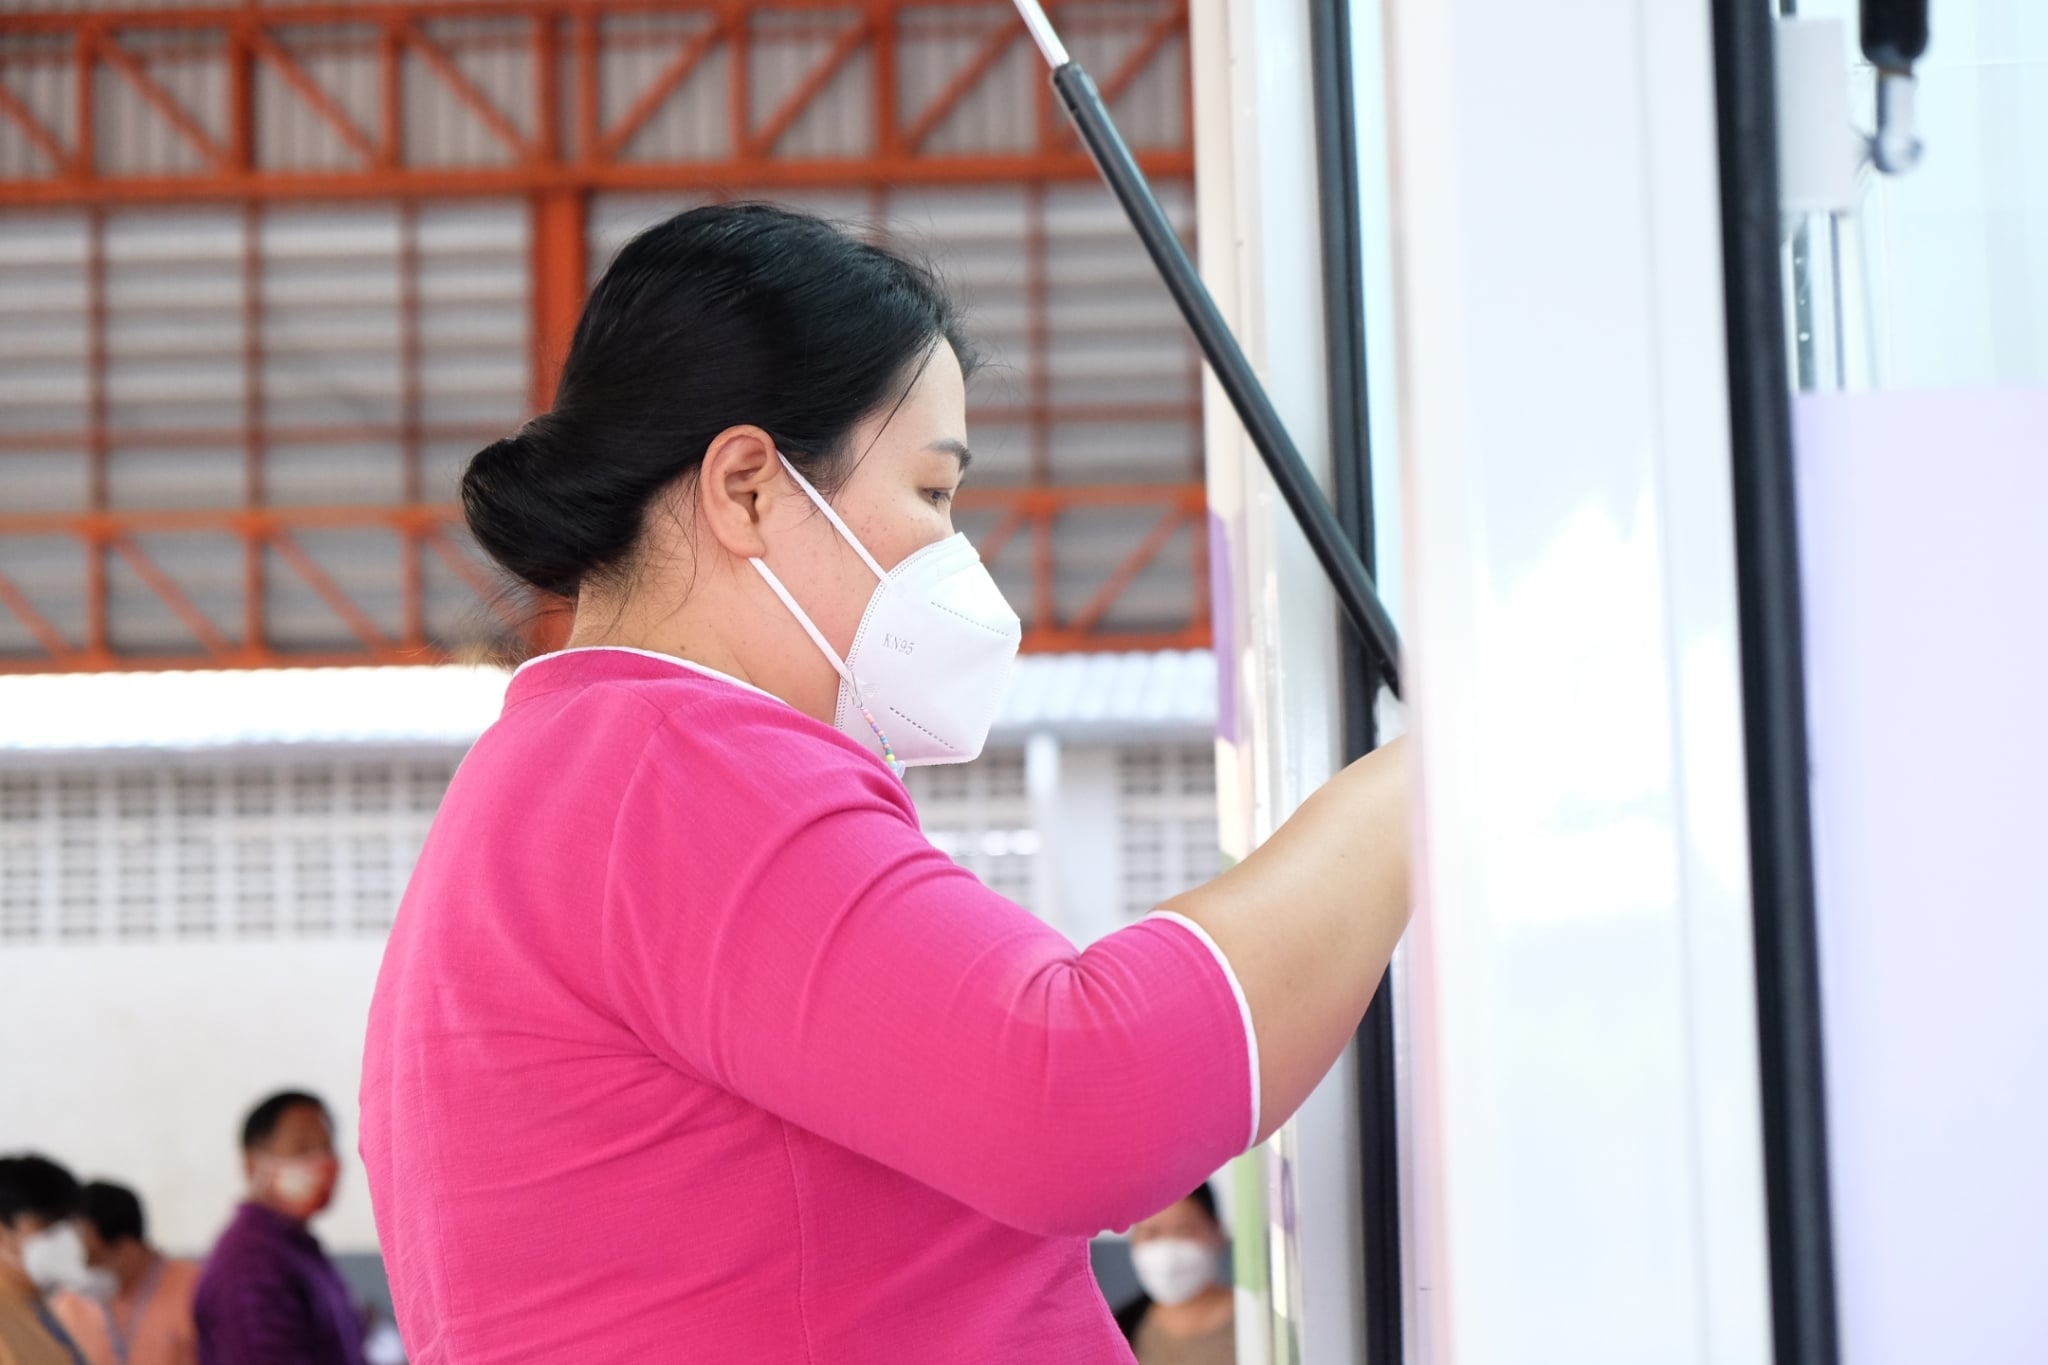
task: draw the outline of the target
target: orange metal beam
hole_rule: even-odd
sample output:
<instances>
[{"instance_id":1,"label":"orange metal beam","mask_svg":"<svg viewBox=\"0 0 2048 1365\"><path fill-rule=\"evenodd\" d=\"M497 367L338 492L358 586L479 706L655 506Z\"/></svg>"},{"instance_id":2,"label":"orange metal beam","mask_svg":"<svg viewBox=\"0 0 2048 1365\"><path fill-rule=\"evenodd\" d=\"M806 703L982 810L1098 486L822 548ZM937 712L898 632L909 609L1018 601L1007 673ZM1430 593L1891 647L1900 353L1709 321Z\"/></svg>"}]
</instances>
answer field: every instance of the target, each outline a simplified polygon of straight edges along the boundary
<instances>
[{"instance_id":1,"label":"orange metal beam","mask_svg":"<svg viewBox=\"0 0 2048 1365\"><path fill-rule=\"evenodd\" d=\"M599 84L600 74L600 38L597 15L587 6L578 10L572 21L576 132L574 155L587 158L599 156L601 117Z\"/></svg>"},{"instance_id":2,"label":"orange metal beam","mask_svg":"<svg viewBox=\"0 0 2048 1365\"><path fill-rule=\"evenodd\" d=\"M898 104L899 82L898 60L900 15L890 0L870 0L869 25L877 40L874 45L872 150L875 155L893 157L902 155L900 112Z\"/></svg>"},{"instance_id":3,"label":"orange metal beam","mask_svg":"<svg viewBox=\"0 0 2048 1365\"><path fill-rule=\"evenodd\" d=\"M110 540L126 535L209 532L262 539L286 532L376 527L425 534L442 527L460 527L463 523L461 506L454 503L423 503L410 505L277 505L258 508L143 508L93 512L0 512L0 536L59 536L87 541ZM960 510L1020 514L1031 521L1052 518L1074 510L1125 507L1176 508L1185 513L1200 513L1206 505L1203 485L1187 483L1123 483L1119 484L962 488L957 502Z\"/></svg>"},{"instance_id":4,"label":"orange metal beam","mask_svg":"<svg viewBox=\"0 0 2048 1365\"><path fill-rule=\"evenodd\" d=\"M459 578L507 625L516 630L523 629L527 623L524 617L510 606L511 594L506 584L495 582L452 544L439 527L424 533L420 538L453 573Z\"/></svg>"},{"instance_id":5,"label":"orange metal beam","mask_svg":"<svg viewBox=\"0 0 2048 1365\"><path fill-rule=\"evenodd\" d=\"M688 80L711 50L726 35L722 24L714 22L684 42L675 57L640 94L617 122L597 139L593 155L600 161L612 162L659 108ZM586 87L595 93L595 77L585 77ZM591 126L596 127L594 100L591 111Z\"/></svg>"},{"instance_id":6,"label":"orange metal beam","mask_svg":"<svg viewBox=\"0 0 2048 1365\"><path fill-rule=\"evenodd\" d=\"M97 105L95 73L98 59L99 38L97 29L88 27L76 31L68 59L73 83L75 147L71 162L66 168L67 177L82 182L88 181L97 171L95 118Z\"/></svg>"},{"instance_id":7,"label":"orange metal beam","mask_svg":"<svg viewBox=\"0 0 2048 1365\"><path fill-rule=\"evenodd\" d=\"M1200 422L1199 398L1181 403L1129 403L996 404L969 407L970 424L1020 424L1042 419L1078 423L1141 423ZM406 440L409 428L402 422L343 422L327 424L276 424L266 421L263 430L267 442L278 444L390 442ZM109 450L143 445L155 449L213 449L238 443L243 438L243 427L193 427L176 429L107 430L102 436ZM86 450L94 438L76 428L0 432L0 451ZM422 441L485 443L503 434L502 423L422 422L417 427ZM1190 474L1199 474L1198 455Z\"/></svg>"},{"instance_id":8,"label":"orange metal beam","mask_svg":"<svg viewBox=\"0 0 2048 1365\"><path fill-rule=\"evenodd\" d=\"M102 513L109 503L108 384L108 315L106 291L105 214L95 208L86 214L86 368L87 402L86 423L87 504L93 513ZM105 542L89 542L86 548L87 649L92 652L105 649L110 594L108 555Z\"/></svg>"},{"instance_id":9,"label":"orange metal beam","mask_svg":"<svg viewBox=\"0 0 2048 1365\"><path fill-rule=\"evenodd\" d=\"M714 191L888 184L1084 180L1094 177L1093 164L1042 117L1030 149L997 153L924 154L923 144L1018 38L1019 26L1009 16L904 128L895 87L905 12L957 11L963 19L986 13L986 0L871 0L859 8L832 0L770 0L745 6L730 0L416 0L412 3L253 5L0 15L0 130L12 130L50 164L46 172L0 179L0 205L419 197L649 189ZM430 29L440 19L525 19L534 38L570 27L574 62L537 73L530 137L465 71L451 43ZM633 134L701 70L722 39L732 143L727 155L701 160L618 162ZM707 20L610 130L597 127L605 18L701 14ZM159 167L112 173L97 164L93 92L103 71L128 84L207 165L197 172ZM482 122L512 158L422 162L402 134L402 52L413 51L439 89ZM868 80L876 113L873 155L786 157L776 154L784 137L863 50L874 56ZM246 75L257 62L277 73L284 90L337 138L358 165L255 167L256 122L273 114L252 99ZM775 111L756 123L749 94L760 50L789 36L757 22L771 12L805 16L835 35L830 48ZM194 36L223 65L219 106L196 116L156 81L129 45L167 34ZM375 57L378 85L377 128L363 128L293 54L323 41ZM1093 22L1147 25L1105 89L1127 86L1185 23L1179 0L1154 14L1070 0L1061 19L1078 30ZM69 62L80 92L69 128L48 126L4 80L11 70ZM1140 148L1140 164L1156 177L1192 174L1186 137L1175 146ZM68 57L7 48L8 37L65 33L74 40ZM567 109L578 135L566 155L552 145ZM523 41L498 32L467 44L496 52ZM207 122L225 129L226 145L207 129Z\"/></svg>"},{"instance_id":10,"label":"orange metal beam","mask_svg":"<svg viewBox=\"0 0 2048 1365\"><path fill-rule=\"evenodd\" d=\"M260 252L262 205L251 203L243 205L241 256L243 428L243 502L251 511L267 501L263 334L264 314L262 291L263 263ZM262 639L267 594L265 552L261 538L249 537L243 540L243 637L245 642Z\"/></svg>"},{"instance_id":11,"label":"orange metal beam","mask_svg":"<svg viewBox=\"0 0 2048 1365\"><path fill-rule=\"evenodd\" d=\"M587 213L592 194L625 190L727 194L838 187L865 190L879 217L889 185L1087 182L1096 170L1057 126L1044 83L1033 82L1025 148L930 154L926 144L1020 42L1021 25L992 0L324 0L281 6L217 2L196 7L0 14L0 137L33 153L16 179L0 179L0 206L87 205L95 243L103 206L185 201L244 205L244 420L234 431L114 429L107 400L106 297L97 247L88 255L88 415L82 430L0 432L0 450L72 448L90 469L86 508L72 514L0 515L0 534L67 537L78 544L87 575L85 641L70 642L20 584L0 579L0 609L24 623L40 654L0 660L0 671L427 660L442 657L426 631L426 556L437 558L502 622L535 647L561 639L568 605L502 585L457 544L459 510L425 502L420 463L427 442L487 442L503 425L424 421L418 256L411 215L419 200L518 195L532 207L528 401L544 408L577 319L589 271ZM1025 251L1031 385L1026 402L971 413L1027 431L1030 486L966 490L961 510L996 515L981 549L991 563L1022 538L1030 547L1027 649L1179 648L1207 641L1206 581L1193 582L1187 625L1149 633L1102 630L1115 602L1179 530L1192 526L1197 581L1205 565L1199 484L1055 487L1050 454L1055 421L1184 422L1197 403L1057 404L1048 380L1051 344L1042 189ZM276 429L266 421L258 215L266 202L396 199L402 204L398 420ZM266 507L266 456L283 441L395 442L405 475L401 504L375 507ZM106 484L113 449L242 446L247 467L242 507L114 511ZM1066 621L1054 601L1055 527L1065 514L1097 507L1152 508L1150 526ZM398 540L402 619L394 639L293 536L319 527L383 528ZM239 641L229 639L135 537L171 531L226 538L243 546ZM1069 33L1109 29L1131 38L1104 89L1114 99L1156 64L1185 26L1186 0L1065 0L1059 18ZM206 164L191 173L166 162L115 172L100 163L94 92L120 81ZM265 571L272 558L304 579L359 640L353 650L297 654L268 643ZM699 160L621 159L662 109L723 77L729 138L725 151ZM110 637L109 557L126 564L194 637L198 653L126 655ZM854 78L871 99L870 155L784 154L801 119ZM440 107L467 109L491 132L493 148L466 161L406 134L406 82L428 80ZM256 151L281 99L301 106L344 154L335 165L259 165ZM600 87L609 53L654 42L676 45L661 69L606 128ZM222 72L205 107L181 103L150 71L165 34ZM900 107L901 51L936 34L953 43L937 94L910 111ZM44 118L9 77L32 66L68 67L78 93L65 118ZM752 84L800 43L827 42L775 108L757 116ZM478 57L529 61L532 81L516 112L469 75ZM340 54L375 76L375 105L354 107L307 57ZM1140 164L1155 177L1186 179L1194 168L1185 128L1172 144L1139 149ZM28 33L70 37L56 55L7 42ZM263 68L278 78L257 100L254 73Z\"/></svg>"},{"instance_id":12,"label":"orange metal beam","mask_svg":"<svg viewBox=\"0 0 2048 1365\"><path fill-rule=\"evenodd\" d=\"M520 160L535 159L524 135L501 109L465 75L449 53L422 32L417 23L409 19L399 24L398 31L402 43L410 47L421 56L462 104L473 112L492 134Z\"/></svg>"},{"instance_id":13,"label":"orange metal beam","mask_svg":"<svg viewBox=\"0 0 2048 1365\"><path fill-rule=\"evenodd\" d=\"M1177 532L1190 522L1190 514L1182 508L1170 507L1153 526L1142 541L1123 560L1070 621L1069 628L1084 634L1094 629L1117 599L1156 557Z\"/></svg>"},{"instance_id":14,"label":"orange metal beam","mask_svg":"<svg viewBox=\"0 0 2048 1365\"><path fill-rule=\"evenodd\" d=\"M997 29L924 108L901 135L904 147L916 151L959 105L981 79L985 78L1025 30L1022 20L1013 18Z\"/></svg>"},{"instance_id":15,"label":"orange metal beam","mask_svg":"<svg viewBox=\"0 0 2048 1365\"><path fill-rule=\"evenodd\" d=\"M780 106L772 112L763 126L743 139L740 154L745 160L764 159L770 156L781 139L834 79L849 60L871 37L873 29L868 19L864 18L848 26Z\"/></svg>"},{"instance_id":16,"label":"orange metal beam","mask_svg":"<svg viewBox=\"0 0 2048 1365\"><path fill-rule=\"evenodd\" d=\"M315 592L350 630L373 654L388 649L390 642L375 624L289 534L277 530L269 539L270 546Z\"/></svg>"},{"instance_id":17,"label":"orange metal beam","mask_svg":"<svg viewBox=\"0 0 2048 1365\"><path fill-rule=\"evenodd\" d=\"M175 581L125 533L117 532L108 538L108 544L158 599L162 601L216 660L226 660L234 653L229 642Z\"/></svg>"},{"instance_id":18,"label":"orange metal beam","mask_svg":"<svg viewBox=\"0 0 2048 1365\"><path fill-rule=\"evenodd\" d=\"M855 7L852 0L382 0L309 0L275 9L244 3L40 11L0 15L0 33L74 33L84 24L103 30L142 28L174 30L221 30L250 21L287 26L385 25L457 19L522 18L545 14L567 19L587 3L609 15L671 15L678 12L737 11L750 7L819 15L830 21ZM992 0L889 0L899 8L927 11L986 12ZM1112 14L1114 6L1067 0L1059 8L1063 24L1077 17L1087 24L1090 10ZM1117 20L1096 17L1098 24Z\"/></svg>"},{"instance_id":19,"label":"orange metal beam","mask_svg":"<svg viewBox=\"0 0 2048 1365\"><path fill-rule=\"evenodd\" d=\"M402 666L450 663L462 657L440 649L415 650L401 646L388 646L377 651L325 649L298 651L268 649L238 650L222 658L197 658L189 654L127 654L75 652L61 659L0 657L0 675L61 672L143 672L188 671L200 666L244 668ZM1207 623L1159 630L1080 633L1061 628L1026 628L1021 648L1032 653L1183 650L1208 648L1213 640ZM562 628L559 613L543 611L534 619L533 632L543 640L558 640Z\"/></svg>"},{"instance_id":20,"label":"orange metal beam","mask_svg":"<svg viewBox=\"0 0 2048 1365\"><path fill-rule=\"evenodd\" d=\"M55 133L44 124L27 105L0 81L0 117L14 124L37 150L50 160L52 174L63 171L67 161L66 152Z\"/></svg>"},{"instance_id":21,"label":"orange metal beam","mask_svg":"<svg viewBox=\"0 0 2048 1365\"><path fill-rule=\"evenodd\" d=\"M499 583L454 548L447 532L462 527L460 508L450 503L405 506L325 506L107 511L92 513L0 513L0 536L60 536L111 549L193 635L204 655L126 655L103 643L74 648L16 585L0 578L0 603L25 622L45 653L28 658L0 658L0 672L139 669L195 666L276 666L316 662L427 662L447 657L443 650L390 639L291 535L298 530L377 527L432 549L490 610L537 646L559 641L567 630L566 606ZM993 563L1020 528L1049 537L1058 518L1077 509L1148 506L1161 509L1161 518L1071 621L1039 613L1025 636L1025 649L1050 651L1122 648L1191 648L1207 644L1207 615L1191 615L1188 626L1153 632L1104 632L1098 624L1112 602L1180 526L1199 526L1205 490L1194 483L966 489L960 496L961 511L998 511L998 528L983 540L984 559ZM261 639L231 642L166 572L141 549L134 536L165 533L225 535L274 550L362 641L359 653L306 655L276 648Z\"/></svg>"},{"instance_id":22,"label":"orange metal beam","mask_svg":"<svg viewBox=\"0 0 2048 1365\"><path fill-rule=\"evenodd\" d=\"M5 605L30 631L44 650L59 664L66 663L77 652L52 623L36 609L34 605L6 575L0 575L0 605Z\"/></svg>"},{"instance_id":23,"label":"orange metal beam","mask_svg":"<svg viewBox=\"0 0 2048 1365\"><path fill-rule=\"evenodd\" d=\"M1187 32L1188 16L1185 0L1179 0L1169 11L1156 20L1134 47L1100 85L1099 89L1105 104L1118 100L1145 70L1154 62L1165 45L1175 36Z\"/></svg>"},{"instance_id":24,"label":"orange metal beam","mask_svg":"<svg viewBox=\"0 0 2048 1365\"><path fill-rule=\"evenodd\" d=\"M225 162L239 170L251 170L256 163L255 68L253 34L229 34L226 46L225 63L227 83L227 130L229 141L225 149Z\"/></svg>"},{"instance_id":25,"label":"orange metal beam","mask_svg":"<svg viewBox=\"0 0 2048 1365\"><path fill-rule=\"evenodd\" d=\"M398 267L399 303L400 445L403 502L414 505L424 500L423 442L421 434L423 361L417 204L408 201L399 206L400 237ZM425 610L424 545L417 529L402 532L401 636L408 647L423 647L426 642Z\"/></svg>"},{"instance_id":26,"label":"orange metal beam","mask_svg":"<svg viewBox=\"0 0 2048 1365\"><path fill-rule=\"evenodd\" d=\"M532 411L544 411L553 401L557 378L580 315L589 274L587 218L587 200L573 190L536 197L532 204L531 361L529 373Z\"/></svg>"},{"instance_id":27,"label":"orange metal beam","mask_svg":"<svg viewBox=\"0 0 2048 1365\"><path fill-rule=\"evenodd\" d=\"M881 159L770 159L749 163L721 161L454 167L384 167L362 170L224 172L83 179L0 180L0 208L193 202L377 200L521 195L551 190L721 192L938 184L1087 182L1099 173L1083 153L1027 152ZM1155 179L1185 179L1193 174L1193 154L1178 149L1140 153L1139 165Z\"/></svg>"},{"instance_id":28,"label":"orange metal beam","mask_svg":"<svg viewBox=\"0 0 2048 1365\"><path fill-rule=\"evenodd\" d=\"M403 45L395 27L386 27L379 33L377 47L380 127L375 162L376 174L387 177L398 172L403 159Z\"/></svg>"},{"instance_id":29,"label":"orange metal beam","mask_svg":"<svg viewBox=\"0 0 2048 1365\"><path fill-rule=\"evenodd\" d=\"M150 106L155 109L181 138L217 167L228 167L231 163L228 153L147 71L136 57L121 46L117 38L109 36L98 44L98 52Z\"/></svg>"},{"instance_id":30,"label":"orange metal beam","mask_svg":"<svg viewBox=\"0 0 2048 1365\"><path fill-rule=\"evenodd\" d=\"M287 50L261 29L250 29L245 40L254 54L279 75L300 99L352 149L366 166L375 166L379 160L379 148L330 94L314 80Z\"/></svg>"},{"instance_id":31,"label":"orange metal beam","mask_svg":"<svg viewBox=\"0 0 2048 1365\"><path fill-rule=\"evenodd\" d=\"M984 563L991 563L998 557L1017 531L1027 524L1028 518L1022 508L1012 508L987 533L982 536L977 548Z\"/></svg>"}]
</instances>

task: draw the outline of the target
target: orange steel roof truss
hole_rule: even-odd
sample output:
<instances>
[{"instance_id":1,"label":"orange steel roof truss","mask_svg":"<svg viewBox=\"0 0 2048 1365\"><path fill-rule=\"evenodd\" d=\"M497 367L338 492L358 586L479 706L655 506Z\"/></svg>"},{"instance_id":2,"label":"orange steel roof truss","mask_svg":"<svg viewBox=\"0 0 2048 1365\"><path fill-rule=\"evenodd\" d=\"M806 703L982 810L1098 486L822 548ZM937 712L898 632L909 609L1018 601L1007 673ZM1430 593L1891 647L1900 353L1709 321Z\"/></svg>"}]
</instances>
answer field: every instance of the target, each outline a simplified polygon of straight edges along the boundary
<instances>
[{"instance_id":1,"label":"orange steel roof truss","mask_svg":"<svg viewBox=\"0 0 2048 1365\"><path fill-rule=\"evenodd\" d=\"M59 625L21 585L0 572L0 621L11 616L28 648L0 652L0 672L442 661L460 647L428 630L421 586L428 564L456 577L529 648L560 638L562 606L509 592L475 557L455 506L424 500L417 452L428 437L489 440L501 429L435 430L409 392L395 434L407 456L403 500L387 505L278 506L264 497L265 448L289 433L264 420L258 285L244 290L249 398L236 432L152 432L155 444L234 443L243 449L243 495L234 507L150 510L109 505L107 459L121 439L107 422L105 215L146 205L241 204L249 219L244 277L256 278L256 227L268 204L520 196L530 205L529 406L544 407L589 274L588 207L593 194L621 191L744 192L1089 182L1095 169L1057 118L1036 57L1009 5L960 1L422 0L418 3L318 3L0 14L0 213L85 210L87 416L79 429L0 432L0 491L10 450L75 450L88 467L82 510L21 513L0 497L0 538L53 537L75 544L85 579L83 627ZM1026 649L1192 648L1209 642L1207 531L1199 473L1199 400L1191 359L1188 397L1167 415L1186 426L1190 457L1178 482L1053 483L1047 446L1053 421L1077 416L1052 400L1039 363L1015 418L1030 428L1030 480L1022 486L963 490L962 515L982 514L982 555L994 566L1029 557ZM1142 166L1164 186L1192 179L1184 0L1074 0L1055 15L1115 110L1143 91L1131 130ZM396 625L374 619L301 542L305 534L339 527L388 531L403 558L403 607ZM1058 611L1054 532L1062 516L1126 508L1135 537L1079 605ZM241 620L206 612L150 552L149 536L221 537L242 547ZM1189 573L1184 618L1135 630L1108 625L1127 588L1182 536ZM266 580L290 574L345 627L332 648L279 648L266 631ZM115 567L184 628L189 644L136 650L111 637L107 592ZM1047 347L1042 197L1027 263L1031 348ZM655 134L688 104L713 145L679 147ZM418 363L417 299L401 295L400 353L409 376ZM444 136L416 132L429 108Z\"/></svg>"}]
</instances>

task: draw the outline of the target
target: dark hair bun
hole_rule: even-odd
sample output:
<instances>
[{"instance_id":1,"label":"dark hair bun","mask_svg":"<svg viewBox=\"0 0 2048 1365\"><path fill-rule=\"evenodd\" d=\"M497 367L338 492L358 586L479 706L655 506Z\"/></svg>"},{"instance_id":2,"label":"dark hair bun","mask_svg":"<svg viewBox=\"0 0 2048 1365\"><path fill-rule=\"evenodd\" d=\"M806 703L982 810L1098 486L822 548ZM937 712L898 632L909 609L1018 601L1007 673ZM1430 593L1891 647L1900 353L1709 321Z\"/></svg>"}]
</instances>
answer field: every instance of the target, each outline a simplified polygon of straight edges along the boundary
<instances>
[{"instance_id":1,"label":"dark hair bun","mask_svg":"<svg viewBox=\"0 0 2048 1365\"><path fill-rule=\"evenodd\" d=\"M713 438L734 425L759 425L817 486L830 490L834 468L855 425L887 404L939 338L951 343L969 369L973 361L950 302L929 271L811 216L758 203L692 209L642 233L621 250L591 293L564 364L554 409L473 457L460 484L465 517L478 542L506 570L543 592L572 598L586 581L624 565L638 540L648 504L669 484L697 468Z\"/></svg>"},{"instance_id":2,"label":"dark hair bun","mask_svg":"<svg viewBox=\"0 0 2048 1365\"><path fill-rule=\"evenodd\" d=\"M544 593L574 598L585 578L623 557L637 536L646 490L578 450L579 443L560 415L550 413L534 420L518 435L497 441L473 457L460 484L465 519L479 544L507 571Z\"/></svg>"}]
</instances>

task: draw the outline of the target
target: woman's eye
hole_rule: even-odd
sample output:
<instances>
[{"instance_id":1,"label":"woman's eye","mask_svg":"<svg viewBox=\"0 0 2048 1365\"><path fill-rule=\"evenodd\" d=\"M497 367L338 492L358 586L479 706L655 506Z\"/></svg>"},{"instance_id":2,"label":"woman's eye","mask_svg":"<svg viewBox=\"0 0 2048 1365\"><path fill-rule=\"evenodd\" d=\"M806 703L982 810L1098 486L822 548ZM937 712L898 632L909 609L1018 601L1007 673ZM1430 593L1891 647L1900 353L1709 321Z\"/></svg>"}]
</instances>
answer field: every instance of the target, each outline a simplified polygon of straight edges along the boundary
<instances>
[{"instance_id":1,"label":"woman's eye","mask_svg":"<svg viewBox=\"0 0 2048 1365\"><path fill-rule=\"evenodd\" d=\"M934 506L943 508L949 505L954 499L955 490L939 488L924 489L925 496L933 502Z\"/></svg>"}]
</instances>

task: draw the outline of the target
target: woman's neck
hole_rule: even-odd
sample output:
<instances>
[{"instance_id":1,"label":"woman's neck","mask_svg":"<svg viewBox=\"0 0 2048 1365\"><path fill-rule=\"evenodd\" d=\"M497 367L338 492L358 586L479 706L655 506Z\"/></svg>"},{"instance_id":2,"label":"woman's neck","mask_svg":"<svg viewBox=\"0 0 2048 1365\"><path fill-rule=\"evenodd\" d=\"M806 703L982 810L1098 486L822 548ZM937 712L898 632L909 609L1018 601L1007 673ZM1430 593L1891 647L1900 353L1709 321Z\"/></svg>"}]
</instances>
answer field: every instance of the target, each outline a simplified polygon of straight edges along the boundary
<instances>
[{"instance_id":1,"label":"woman's neck","mask_svg":"<svg viewBox=\"0 0 2048 1365\"><path fill-rule=\"evenodd\" d=\"M1225 1284L1213 1283L1193 1298L1179 1304L1155 1303L1150 1310L1150 1315L1161 1331L1172 1337L1189 1338L1205 1335L1231 1320L1234 1304L1233 1291Z\"/></svg>"}]
</instances>

